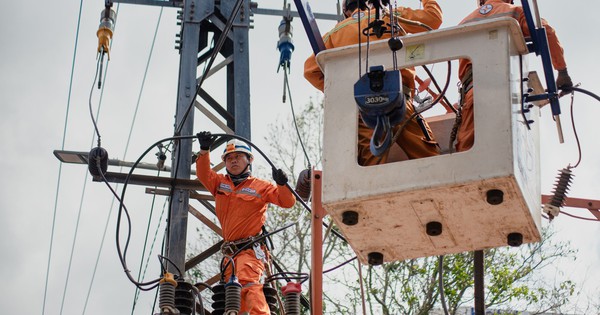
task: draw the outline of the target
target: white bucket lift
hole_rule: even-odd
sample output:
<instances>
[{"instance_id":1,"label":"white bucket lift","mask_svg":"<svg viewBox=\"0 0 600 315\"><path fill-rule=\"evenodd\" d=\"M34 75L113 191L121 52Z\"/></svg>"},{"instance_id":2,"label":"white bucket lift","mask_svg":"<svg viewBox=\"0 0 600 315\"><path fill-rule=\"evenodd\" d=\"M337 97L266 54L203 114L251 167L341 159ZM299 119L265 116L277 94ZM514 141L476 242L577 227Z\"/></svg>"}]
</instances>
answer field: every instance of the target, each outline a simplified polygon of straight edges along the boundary
<instances>
[{"instance_id":1,"label":"white bucket lift","mask_svg":"<svg viewBox=\"0 0 600 315\"><path fill-rule=\"evenodd\" d=\"M475 116L475 135L473 147L468 151L420 159L364 167L357 164L357 107L353 97L353 86L358 77L357 45L323 51L316 57L325 77L325 114L322 202L325 209L332 217L362 262L374 264L385 262L506 246L509 238L518 244L520 235L524 243L540 241L540 191L539 140L538 121L528 130L521 113L523 87L522 72L527 76L525 56L528 52L520 28L514 19L502 18L402 37L405 47L398 52L398 67L401 68L464 58L470 58L473 64ZM369 64L392 69L392 58L386 40L370 43ZM539 109L535 106L528 115L529 119L539 118ZM442 233L434 237L436 222L441 223ZM428 223L434 229L427 233Z\"/></svg>"}]
</instances>

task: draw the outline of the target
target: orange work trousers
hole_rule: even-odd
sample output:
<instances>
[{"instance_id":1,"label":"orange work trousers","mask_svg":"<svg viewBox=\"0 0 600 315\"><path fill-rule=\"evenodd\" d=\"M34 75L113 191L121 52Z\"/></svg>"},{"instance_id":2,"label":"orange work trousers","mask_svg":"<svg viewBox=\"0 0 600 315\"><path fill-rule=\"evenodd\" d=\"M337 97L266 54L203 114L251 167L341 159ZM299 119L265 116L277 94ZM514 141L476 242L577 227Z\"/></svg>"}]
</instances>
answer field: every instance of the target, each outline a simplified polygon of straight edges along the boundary
<instances>
[{"instance_id":1,"label":"orange work trousers","mask_svg":"<svg viewBox=\"0 0 600 315\"><path fill-rule=\"evenodd\" d=\"M396 142L405 152L409 159L413 159L434 156L440 154L440 150L438 145L428 124L425 120L424 122L431 141L426 138L423 131L414 118L407 123L402 132L397 139ZM365 125L360 116L358 119L358 163L362 166L367 166L386 163L390 151L388 150L378 157L373 155L370 150L370 141L373 134L374 130ZM405 120L412 116L414 112L414 108L412 104L412 98L405 96L406 100L406 110L404 118ZM393 128L393 135L399 130L401 123Z\"/></svg>"},{"instance_id":2,"label":"orange work trousers","mask_svg":"<svg viewBox=\"0 0 600 315\"><path fill-rule=\"evenodd\" d=\"M270 315L270 310L265 298L263 291L263 285L261 284L260 279L265 269L264 262L256 258L255 253L253 249L249 249L241 252L234 258L236 273L238 280L242 286L241 295L241 305L240 314L247 312L252 315ZM231 275L231 268L228 267L225 273L225 278L228 282Z\"/></svg>"},{"instance_id":3,"label":"orange work trousers","mask_svg":"<svg viewBox=\"0 0 600 315\"><path fill-rule=\"evenodd\" d=\"M472 88L465 94L461 111L462 115L462 121L457 133L456 151L459 152L469 150L473 146L474 142L474 120L473 105L474 107L473 98L473 88Z\"/></svg>"}]
</instances>

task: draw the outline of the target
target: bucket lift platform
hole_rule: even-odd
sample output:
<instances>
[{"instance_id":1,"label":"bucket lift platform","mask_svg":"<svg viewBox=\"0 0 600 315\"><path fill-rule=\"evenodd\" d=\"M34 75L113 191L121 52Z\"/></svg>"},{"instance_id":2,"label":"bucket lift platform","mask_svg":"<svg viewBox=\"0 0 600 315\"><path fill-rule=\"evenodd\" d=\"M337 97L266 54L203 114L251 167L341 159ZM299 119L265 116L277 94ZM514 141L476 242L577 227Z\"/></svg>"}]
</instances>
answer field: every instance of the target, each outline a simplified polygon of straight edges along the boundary
<instances>
[{"instance_id":1,"label":"bucket lift platform","mask_svg":"<svg viewBox=\"0 0 600 315\"><path fill-rule=\"evenodd\" d=\"M521 110L521 100L528 87L523 77L528 75L526 57L528 51L519 27L514 19L502 18L402 37L405 47L398 52L398 67L403 68L465 58L471 59L473 65L475 116L475 134L474 145L469 151L372 166L360 166L357 162L357 107L353 97L353 86L358 78L357 65L358 45L338 48L321 52L316 58L325 75L323 175L322 200L324 209L330 214L362 262L371 264L504 246L524 243L540 241L540 191L539 138L538 123L533 123L528 131ZM369 64L392 69L392 57L386 41L370 43ZM529 119L537 119L540 110L534 106L527 115Z\"/></svg>"}]
</instances>

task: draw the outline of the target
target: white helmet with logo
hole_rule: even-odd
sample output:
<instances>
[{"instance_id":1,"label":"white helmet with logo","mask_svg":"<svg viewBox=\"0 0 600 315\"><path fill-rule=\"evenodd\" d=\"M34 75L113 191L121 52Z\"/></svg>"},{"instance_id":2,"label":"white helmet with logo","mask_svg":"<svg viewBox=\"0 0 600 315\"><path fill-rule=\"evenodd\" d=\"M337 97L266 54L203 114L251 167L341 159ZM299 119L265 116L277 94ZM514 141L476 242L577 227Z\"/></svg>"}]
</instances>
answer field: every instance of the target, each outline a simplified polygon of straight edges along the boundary
<instances>
[{"instance_id":1,"label":"white helmet with logo","mask_svg":"<svg viewBox=\"0 0 600 315\"><path fill-rule=\"evenodd\" d=\"M228 141L221 157L223 161L224 161L227 154L235 152L239 152L244 153L248 155L250 159L253 159L253 154L252 154L250 146L246 143L236 139L233 139Z\"/></svg>"}]
</instances>

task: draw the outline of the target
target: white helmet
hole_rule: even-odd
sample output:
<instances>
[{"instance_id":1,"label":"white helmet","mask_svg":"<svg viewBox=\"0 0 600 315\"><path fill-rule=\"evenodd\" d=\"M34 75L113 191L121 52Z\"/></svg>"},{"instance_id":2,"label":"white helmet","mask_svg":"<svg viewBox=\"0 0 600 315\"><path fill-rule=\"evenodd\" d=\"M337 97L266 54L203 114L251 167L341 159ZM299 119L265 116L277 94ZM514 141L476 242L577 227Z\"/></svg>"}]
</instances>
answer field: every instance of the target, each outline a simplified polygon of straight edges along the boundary
<instances>
[{"instance_id":1,"label":"white helmet","mask_svg":"<svg viewBox=\"0 0 600 315\"><path fill-rule=\"evenodd\" d=\"M236 139L233 139L228 141L221 157L224 162L227 154L235 152L240 152L245 153L250 156L248 157L253 160L253 154L252 154L250 146L246 143Z\"/></svg>"}]
</instances>

